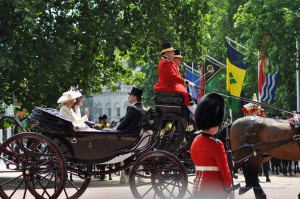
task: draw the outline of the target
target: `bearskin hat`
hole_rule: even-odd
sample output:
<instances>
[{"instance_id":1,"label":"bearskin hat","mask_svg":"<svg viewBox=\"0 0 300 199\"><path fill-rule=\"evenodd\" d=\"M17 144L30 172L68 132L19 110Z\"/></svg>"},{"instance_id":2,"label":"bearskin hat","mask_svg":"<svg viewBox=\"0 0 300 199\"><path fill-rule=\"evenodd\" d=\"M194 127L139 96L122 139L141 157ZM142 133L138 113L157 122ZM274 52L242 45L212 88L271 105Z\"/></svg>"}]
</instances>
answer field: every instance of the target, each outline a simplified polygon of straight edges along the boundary
<instances>
[{"instance_id":1,"label":"bearskin hat","mask_svg":"<svg viewBox=\"0 0 300 199\"><path fill-rule=\"evenodd\" d=\"M223 97L220 95L216 93L210 93L205 95L201 98L201 99L196 109L195 114L195 124L198 130L201 130L208 129L212 127L218 126L222 123L224 115L225 102Z\"/></svg>"}]
</instances>

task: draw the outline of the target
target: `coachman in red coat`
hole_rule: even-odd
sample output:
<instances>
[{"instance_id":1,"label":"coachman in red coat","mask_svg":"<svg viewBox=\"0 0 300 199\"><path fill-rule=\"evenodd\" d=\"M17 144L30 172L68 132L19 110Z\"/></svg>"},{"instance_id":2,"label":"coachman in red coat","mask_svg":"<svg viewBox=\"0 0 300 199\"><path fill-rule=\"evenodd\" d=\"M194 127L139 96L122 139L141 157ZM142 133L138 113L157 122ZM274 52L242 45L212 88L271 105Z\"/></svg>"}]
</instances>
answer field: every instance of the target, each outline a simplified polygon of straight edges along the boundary
<instances>
[{"instance_id":1,"label":"coachman in red coat","mask_svg":"<svg viewBox=\"0 0 300 199\"><path fill-rule=\"evenodd\" d=\"M195 165L196 171L196 177L194 181L193 194L194 198L226 198L226 190L230 190L232 186L232 180L223 143L212 136L218 132L218 126L222 123L224 114L225 103L223 97L215 93L210 93L202 97L195 112L195 123L198 130L201 130L200 135L195 138L190 149L192 159Z\"/></svg>"},{"instance_id":2,"label":"coachman in red coat","mask_svg":"<svg viewBox=\"0 0 300 199\"><path fill-rule=\"evenodd\" d=\"M159 78L157 83L155 84L154 89L155 91L166 92L172 92L179 93L183 94L184 98L184 105L186 106L190 106L190 100L189 95L185 87L186 86L195 86L193 83L181 77L181 75L179 71L178 66L172 61L174 57L174 50L173 45L170 41L166 43L162 44L162 55L163 55L158 65L158 72Z\"/></svg>"}]
</instances>

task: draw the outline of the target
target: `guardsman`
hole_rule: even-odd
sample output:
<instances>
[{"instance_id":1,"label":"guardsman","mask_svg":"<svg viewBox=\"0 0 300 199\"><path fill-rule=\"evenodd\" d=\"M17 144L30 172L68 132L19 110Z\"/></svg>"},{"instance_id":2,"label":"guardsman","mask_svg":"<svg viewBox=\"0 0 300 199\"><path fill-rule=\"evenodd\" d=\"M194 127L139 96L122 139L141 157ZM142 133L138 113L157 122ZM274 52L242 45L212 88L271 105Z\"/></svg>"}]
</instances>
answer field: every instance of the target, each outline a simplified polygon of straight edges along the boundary
<instances>
[{"instance_id":1,"label":"guardsman","mask_svg":"<svg viewBox=\"0 0 300 199\"><path fill-rule=\"evenodd\" d=\"M245 105L244 105L242 109L243 112L245 116L256 116L265 117L265 113L264 109L262 109L259 105L250 103L249 103ZM253 94L253 101L256 101L257 103L257 99L256 94Z\"/></svg>"},{"instance_id":2,"label":"guardsman","mask_svg":"<svg viewBox=\"0 0 300 199\"><path fill-rule=\"evenodd\" d=\"M192 103L192 104L188 93L185 87L186 86L195 86L195 84L181 77L178 67L173 61L174 57L175 56L181 58L182 58L180 51L176 52L180 54L179 55L175 55L173 45L171 42L169 42L162 44L162 52L161 50L162 57L158 65L158 77L159 75L158 82L155 84L154 89L155 91L166 92L170 92L179 93L183 94L184 98L184 105L188 107L191 112L194 113L197 106Z\"/></svg>"},{"instance_id":3,"label":"guardsman","mask_svg":"<svg viewBox=\"0 0 300 199\"><path fill-rule=\"evenodd\" d=\"M194 181L193 192L193 198L225 198L227 191L231 190L232 184L232 180L224 146L222 142L214 138L214 136L218 131L218 127L223 122L225 103L223 98L221 95L214 93L209 93L202 97L195 112L195 123L198 130L200 130L200 135L195 138L190 149L191 153L191 157L195 165L196 173L196 177Z\"/></svg>"}]
</instances>

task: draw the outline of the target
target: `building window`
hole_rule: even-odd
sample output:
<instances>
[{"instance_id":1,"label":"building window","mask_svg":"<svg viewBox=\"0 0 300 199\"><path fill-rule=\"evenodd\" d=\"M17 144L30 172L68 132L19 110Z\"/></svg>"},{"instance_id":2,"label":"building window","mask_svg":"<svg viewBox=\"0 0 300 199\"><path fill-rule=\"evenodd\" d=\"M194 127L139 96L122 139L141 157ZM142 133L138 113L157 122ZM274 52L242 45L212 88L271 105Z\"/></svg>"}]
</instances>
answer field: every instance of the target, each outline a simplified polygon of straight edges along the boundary
<instances>
[{"instance_id":1,"label":"building window","mask_svg":"<svg viewBox=\"0 0 300 199\"><path fill-rule=\"evenodd\" d=\"M120 108L118 106L117 111L117 115L119 118L120 114Z\"/></svg>"},{"instance_id":2,"label":"building window","mask_svg":"<svg viewBox=\"0 0 300 199\"><path fill-rule=\"evenodd\" d=\"M99 116L102 116L102 108L99 108Z\"/></svg>"},{"instance_id":3,"label":"building window","mask_svg":"<svg viewBox=\"0 0 300 199\"><path fill-rule=\"evenodd\" d=\"M111 108L108 108L107 111L108 116L110 117L111 115Z\"/></svg>"}]
</instances>

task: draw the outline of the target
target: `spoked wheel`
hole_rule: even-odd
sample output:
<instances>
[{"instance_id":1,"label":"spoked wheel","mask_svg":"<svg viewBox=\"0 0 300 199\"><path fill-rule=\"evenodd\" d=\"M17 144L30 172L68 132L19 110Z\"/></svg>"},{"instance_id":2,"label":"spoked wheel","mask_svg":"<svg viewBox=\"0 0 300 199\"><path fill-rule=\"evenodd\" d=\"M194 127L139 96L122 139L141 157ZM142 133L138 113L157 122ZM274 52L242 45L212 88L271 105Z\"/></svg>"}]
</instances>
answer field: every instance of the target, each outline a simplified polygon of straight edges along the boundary
<instances>
[{"instance_id":1,"label":"spoked wheel","mask_svg":"<svg viewBox=\"0 0 300 199\"><path fill-rule=\"evenodd\" d=\"M174 152L180 145L183 141L185 136L185 130L184 119L179 117L175 114L164 114L163 116L163 120L161 129L159 135L159 139L155 148L159 150L164 150L170 152Z\"/></svg>"},{"instance_id":2,"label":"spoked wheel","mask_svg":"<svg viewBox=\"0 0 300 199\"><path fill-rule=\"evenodd\" d=\"M56 198L59 196L65 185L66 177L66 166L64 158L60 150L51 140L44 136L34 133L20 133L6 140L0 147L0 158L6 166L0 168L0 197L5 198Z\"/></svg>"},{"instance_id":3,"label":"spoked wheel","mask_svg":"<svg viewBox=\"0 0 300 199\"><path fill-rule=\"evenodd\" d=\"M89 183L90 185L91 178L88 174L92 171L92 165L88 165L84 164L85 165L76 164L71 162L67 162L67 177L65 187L62 192L61 195L62 198L67 198L72 199L79 198L85 191L88 187ZM65 138L59 137L51 137L52 141L60 148L65 158L68 157L72 157L73 151L68 147L68 143Z\"/></svg>"},{"instance_id":4,"label":"spoked wheel","mask_svg":"<svg viewBox=\"0 0 300 199\"><path fill-rule=\"evenodd\" d=\"M75 199L80 197L85 191L90 183L91 179L92 178L86 174L90 171L91 171L92 167L91 165L85 166L87 165L77 165L69 164L67 167L68 171L67 172L67 178L65 186L61 195L64 198Z\"/></svg>"},{"instance_id":5,"label":"spoked wheel","mask_svg":"<svg viewBox=\"0 0 300 199\"><path fill-rule=\"evenodd\" d=\"M170 153L163 151L156 151L152 152L149 152L137 159L131 170L129 178L130 187L133 194L136 199L149 198L166 199L164 198L173 199L181 199L184 197L187 190L188 181L186 171L184 167L181 163L175 156Z\"/></svg>"}]
</instances>

